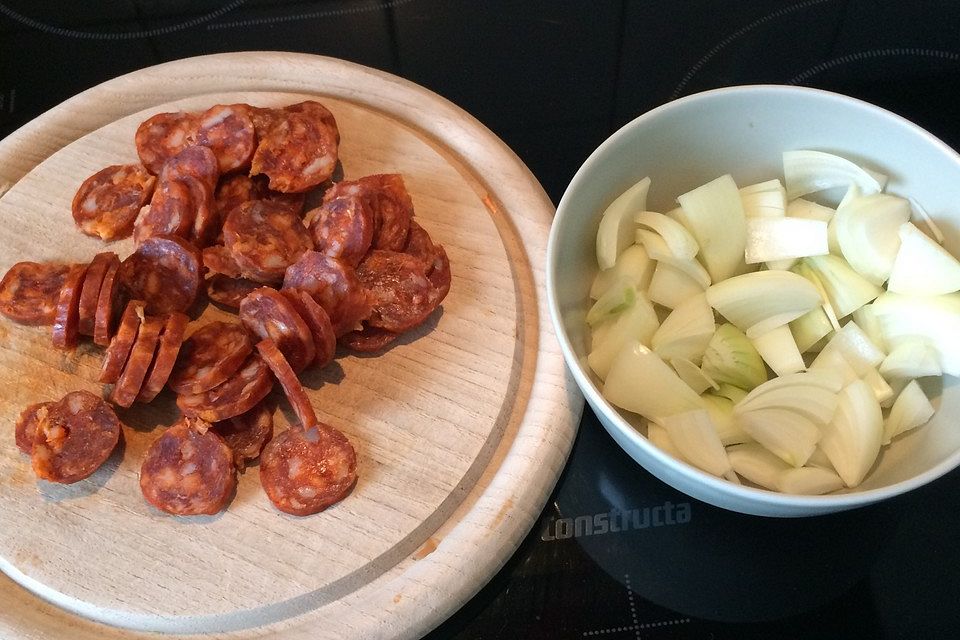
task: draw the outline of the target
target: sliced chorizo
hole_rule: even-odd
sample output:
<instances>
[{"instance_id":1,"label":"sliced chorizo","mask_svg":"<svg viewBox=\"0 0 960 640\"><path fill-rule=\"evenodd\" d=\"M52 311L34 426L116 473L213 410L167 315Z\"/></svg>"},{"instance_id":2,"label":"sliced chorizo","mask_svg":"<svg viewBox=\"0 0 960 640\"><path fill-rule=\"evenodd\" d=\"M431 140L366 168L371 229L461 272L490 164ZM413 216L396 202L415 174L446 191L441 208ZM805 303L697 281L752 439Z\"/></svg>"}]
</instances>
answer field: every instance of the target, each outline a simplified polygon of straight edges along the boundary
<instances>
[{"instance_id":1,"label":"sliced chorizo","mask_svg":"<svg viewBox=\"0 0 960 640\"><path fill-rule=\"evenodd\" d=\"M118 443L121 433L121 424L112 408L100 398L90 392L81 390L68 393L59 401L48 406L46 412L38 422L31 454L33 469L38 477L48 481L69 484L89 477L108 459Z\"/></svg>"},{"instance_id":2,"label":"sliced chorizo","mask_svg":"<svg viewBox=\"0 0 960 640\"><path fill-rule=\"evenodd\" d=\"M260 287L249 294L240 302L239 315L241 321L251 333L261 339L269 338L275 343L294 371L298 373L314 360L315 354L312 332L289 299L274 289L267 287Z\"/></svg>"},{"instance_id":3,"label":"sliced chorizo","mask_svg":"<svg viewBox=\"0 0 960 640\"><path fill-rule=\"evenodd\" d=\"M280 292L285 295L300 316L306 323L312 334L315 351L313 363L318 366L323 366L332 361L335 355L337 341L333 326L327 313L307 292L297 289L285 289Z\"/></svg>"},{"instance_id":4,"label":"sliced chorizo","mask_svg":"<svg viewBox=\"0 0 960 640\"><path fill-rule=\"evenodd\" d=\"M159 174L167 160L195 142L197 126L197 115L188 112L159 113L142 122L135 133L135 142L139 159L151 174Z\"/></svg>"},{"instance_id":5,"label":"sliced chorizo","mask_svg":"<svg viewBox=\"0 0 960 640\"><path fill-rule=\"evenodd\" d=\"M182 344L176 363L167 383L174 392L181 395L198 394L209 390L225 382L240 370L253 350L253 345L248 332L243 325L233 322L213 321L194 331Z\"/></svg>"},{"instance_id":6,"label":"sliced chorizo","mask_svg":"<svg viewBox=\"0 0 960 640\"><path fill-rule=\"evenodd\" d=\"M233 278L237 278L241 277L241 273L239 265L237 264L229 250L224 245L215 245L206 247L202 251L202 258L203 264L208 273L221 274Z\"/></svg>"},{"instance_id":7,"label":"sliced chorizo","mask_svg":"<svg viewBox=\"0 0 960 640\"><path fill-rule=\"evenodd\" d=\"M441 302L449 292L451 281L450 264L444 246L433 242L427 231L420 226L416 221L411 221L410 231L407 244L402 252L421 258L427 266L426 275L436 291L436 295Z\"/></svg>"},{"instance_id":8,"label":"sliced chorizo","mask_svg":"<svg viewBox=\"0 0 960 640\"><path fill-rule=\"evenodd\" d=\"M51 263L20 262L13 265L6 273L0 283L0 313L18 323L32 325L49 325L55 321L60 292L70 269L69 264Z\"/></svg>"},{"instance_id":9,"label":"sliced chorizo","mask_svg":"<svg viewBox=\"0 0 960 640\"><path fill-rule=\"evenodd\" d=\"M286 268L312 247L309 233L298 215L282 205L265 201L251 201L234 208L224 221L223 232L224 243L239 266L243 277L268 284L282 282Z\"/></svg>"},{"instance_id":10,"label":"sliced chorizo","mask_svg":"<svg viewBox=\"0 0 960 640\"><path fill-rule=\"evenodd\" d=\"M225 382L207 391L197 394L177 396L177 405L185 415L200 418L209 422L216 422L228 419L246 412L267 396L272 389L273 379L267 365L259 355L254 352L248 359L242 368Z\"/></svg>"},{"instance_id":11,"label":"sliced chorizo","mask_svg":"<svg viewBox=\"0 0 960 640\"><path fill-rule=\"evenodd\" d=\"M251 164L251 175L265 174L269 179L269 188L282 192L302 192L327 180L332 176L338 162L339 132L334 116L322 104L312 101L282 108L282 114L276 114L272 123L261 136Z\"/></svg>"},{"instance_id":12,"label":"sliced chorizo","mask_svg":"<svg viewBox=\"0 0 960 640\"><path fill-rule=\"evenodd\" d=\"M309 398L302 386L294 370L275 342L269 338L265 338L256 344L257 350L280 384L302 427L307 428L317 425L318 420Z\"/></svg>"},{"instance_id":13,"label":"sliced chorizo","mask_svg":"<svg viewBox=\"0 0 960 640\"><path fill-rule=\"evenodd\" d=\"M105 352L98 381L104 383L115 383L119 378L135 341L144 314L145 302L138 300L131 300L127 304L120 320L117 332L111 340Z\"/></svg>"},{"instance_id":14,"label":"sliced chorizo","mask_svg":"<svg viewBox=\"0 0 960 640\"><path fill-rule=\"evenodd\" d=\"M15 442L20 451L29 456L32 452L34 443L40 421L44 419L49 409L54 403L52 402L41 402L27 406L19 415L15 424Z\"/></svg>"},{"instance_id":15,"label":"sliced chorizo","mask_svg":"<svg viewBox=\"0 0 960 640\"><path fill-rule=\"evenodd\" d=\"M427 266L421 259L408 254L374 249L364 260L357 269L358 278L373 295L373 311L367 321L370 326L400 333L421 324L439 304L438 294L426 274Z\"/></svg>"},{"instance_id":16,"label":"sliced chorizo","mask_svg":"<svg viewBox=\"0 0 960 640\"><path fill-rule=\"evenodd\" d=\"M316 250L329 256L341 259L355 268L370 248L373 240L375 224L372 209L369 205L369 200L360 193L353 193L346 189L337 197L325 199L322 205L308 214L311 219L309 228ZM331 189L339 191L340 183ZM358 185L351 185L354 189L359 190Z\"/></svg>"},{"instance_id":17,"label":"sliced chorizo","mask_svg":"<svg viewBox=\"0 0 960 640\"><path fill-rule=\"evenodd\" d=\"M266 444L273 436L274 425L273 418L273 410L268 401L262 401L250 410L242 414L226 420L214 423L213 428L230 448L233 454L234 464L239 471L243 471L247 463L257 458Z\"/></svg>"},{"instance_id":18,"label":"sliced chorizo","mask_svg":"<svg viewBox=\"0 0 960 640\"><path fill-rule=\"evenodd\" d=\"M175 312L170 314L165 320L157 345L156 352L153 359L136 400L143 403L151 402L160 392L167 382L175 364L184 339L185 330L189 322L189 317L184 314Z\"/></svg>"},{"instance_id":19,"label":"sliced chorizo","mask_svg":"<svg viewBox=\"0 0 960 640\"><path fill-rule=\"evenodd\" d=\"M112 335L115 311L120 284L118 276L120 264L118 260L117 262L109 266L102 282L98 296L95 318L93 339L95 344L104 347L109 346Z\"/></svg>"},{"instance_id":20,"label":"sliced chorizo","mask_svg":"<svg viewBox=\"0 0 960 640\"><path fill-rule=\"evenodd\" d=\"M141 465L139 483L145 499L157 509L175 515L213 515L222 510L230 499L236 486L236 474L230 449L219 435L204 421L185 418L166 430L151 444Z\"/></svg>"},{"instance_id":21,"label":"sliced chorizo","mask_svg":"<svg viewBox=\"0 0 960 640\"><path fill-rule=\"evenodd\" d=\"M361 321L366 320L372 312L372 299L369 293L359 279L355 270L344 262L315 251L309 251L287 269L283 284L283 289L292 288L301 289L309 293L328 314L337 336L360 328Z\"/></svg>"},{"instance_id":22,"label":"sliced chorizo","mask_svg":"<svg viewBox=\"0 0 960 640\"><path fill-rule=\"evenodd\" d=\"M186 312L196 300L202 281L202 257L199 249L188 241L176 236L154 236L143 241L134 252L122 262L119 276L125 290L131 298L145 300L148 314L161 315L176 312Z\"/></svg>"},{"instance_id":23,"label":"sliced chorizo","mask_svg":"<svg viewBox=\"0 0 960 640\"><path fill-rule=\"evenodd\" d=\"M267 444L260 457L259 472L262 486L271 502L281 511L294 515L302 516L316 513L338 502L347 496L357 481L357 463L355 450L347 438L338 430L328 425L321 423L309 429L290 428L277 436Z\"/></svg>"},{"instance_id":24,"label":"sliced chorizo","mask_svg":"<svg viewBox=\"0 0 960 640\"><path fill-rule=\"evenodd\" d=\"M142 320L135 340L120 376L114 386L109 399L115 404L124 407L130 407L136 399L144 382L151 363L156 353L159 337L163 327L163 321L160 317L148 316Z\"/></svg>"},{"instance_id":25,"label":"sliced chorizo","mask_svg":"<svg viewBox=\"0 0 960 640\"><path fill-rule=\"evenodd\" d=\"M243 278L234 278L221 274L215 274L206 280L207 295L210 300L218 304L235 310L239 309L240 304L245 297L256 289L265 285Z\"/></svg>"},{"instance_id":26,"label":"sliced chorizo","mask_svg":"<svg viewBox=\"0 0 960 640\"><path fill-rule=\"evenodd\" d=\"M155 190L150 205L135 223L134 240L138 245L150 237L161 235L174 235L186 238L191 235L197 211L194 201L195 195L187 181L182 179L161 180Z\"/></svg>"},{"instance_id":27,"label":"sliced chorizo","mask_svg":"<svg viewBox=\"0 0 960 640\"><path fill-rule=\"evenodd\" d=\"M354 351L362 353L370 353L378 351L384 348L395 341L399 336L398 334L381 328L367 326L361 330L349 332L338 339L339 344Z\"/></svg>"},{"instance_id":28,"label":"sliced chorizo","mask_svg":"<svg viewBox=\"0 0 960 640\"><path fill-rule=\"evenodd\" d=\"M410 225L414 212L412 200L406 189L402 176L398 174L378 174L360 178L357 182L370 202L375 220L375 230L372 244L374 248L396 251L401 251L407 242Z\"/></svg>"},{"instance_id":29,"label":"sliced chorizo","mask_svg":"<svg viewBox=\"0 0 960 640\"><path fill-rule=\"evenodd\" d=\"M93 336L95 331L96 315L100 291L107 273L112 267L119 264L119 259L114 252L104 252L96 255L89 265L82 284L79 303L78 324L78 330L81 335Z\"/></svg>"},{"instance_id":30,"label":"sliced chorizo","mask_svg":"<svg viewBox=\"0 0 960 640\"><path fill-rule=\"evenodd\" d=\"M52 331L52 340L53 346L59 349L72 349L76 347L78 339L79 319L79 305L83 282L87 269L87 265L78 264L72 266L68 272L60 291Z\"/></svg>"},{"instance_id":31,"label":"sliced chorizo","mask_svg":"<svg viewBox=\"0 0 960 640\"><path fill-rule=\"evenodd\" d=\"M88 178L81 184L72 201L72 214L77 226L84 234L108 241L128 237L133 230L134 225L141 208L150 201L156 181L155 176L151 175L143 165L137 164L108 166Z\"/></svg>"},{"instance_id":32,"label":"sliced chorizo","mask_svg":"<svg viewBox=\"0 0 960 640\"><path fill-rule=\"evenodd\" d=\"M220 173L224 174L240 169L248 168L256 146L256 137L254 125L247 106L242 104L216 105L199 115L196 139L198 144L211 148L216 156Z\"/></svg>"}]
</instances>

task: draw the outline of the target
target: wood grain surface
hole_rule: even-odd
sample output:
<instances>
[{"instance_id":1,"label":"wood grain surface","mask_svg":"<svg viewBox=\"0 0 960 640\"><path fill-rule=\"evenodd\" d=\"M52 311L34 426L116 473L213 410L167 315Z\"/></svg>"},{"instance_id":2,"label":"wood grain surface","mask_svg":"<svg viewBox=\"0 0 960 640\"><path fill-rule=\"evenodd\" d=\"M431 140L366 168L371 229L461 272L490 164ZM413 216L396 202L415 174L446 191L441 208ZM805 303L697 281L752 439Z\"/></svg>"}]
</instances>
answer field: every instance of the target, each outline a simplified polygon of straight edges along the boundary
<instances>
[{"instance_id":1,"label":"wood grain surface","mask_svg":"<svg viewBox=\"0 0 960 640\"><path fill-rule=\"evenodd\" d=\"M145 447L177 416L171 394L119 414L127 425L123 447L90 479L67 487L37 481L12 440L12 425L22 406L83 388L102 394L103 386L95 382L102 350L85 340L74 353L53 350L48 329L0 323L0 423L11 426L0 442L0 570L0 637L100 638L203 634L234 637L417 637L443 620L478 590L507 559L533 523L566 460L583 403L565 368L546 313L543 268L546 241L553 208L537 182L503 143L463 111L422 88L389 75L341 61L299 54L247 53L203 57L161 65L107 82L62 104L0 142L0 181L14 185L0 200L0 271L20 260L89 260L104 244L74 230L69 203L81 180L105 165L136 160L133 131L151 113L231 102L276 106L311 98L323 100L339 121L344 178L395 171L403 174L422 225L448 249L454 275L450 294L428 323L376 358L341 353L333 365L301 376L321 419L342 429L358 449L360 481L348 499L321 514L301 519L277 512L263 494L255 467L242 476L235 498L224 513L213 517L173 518L154 510L140 496L137 473ZM192 327L230 315L210 305ZM286 428L289 406L279 396L278 429ZM133 249L127 240L110 245L122 257Z\"/></svg>"}]
</instances>

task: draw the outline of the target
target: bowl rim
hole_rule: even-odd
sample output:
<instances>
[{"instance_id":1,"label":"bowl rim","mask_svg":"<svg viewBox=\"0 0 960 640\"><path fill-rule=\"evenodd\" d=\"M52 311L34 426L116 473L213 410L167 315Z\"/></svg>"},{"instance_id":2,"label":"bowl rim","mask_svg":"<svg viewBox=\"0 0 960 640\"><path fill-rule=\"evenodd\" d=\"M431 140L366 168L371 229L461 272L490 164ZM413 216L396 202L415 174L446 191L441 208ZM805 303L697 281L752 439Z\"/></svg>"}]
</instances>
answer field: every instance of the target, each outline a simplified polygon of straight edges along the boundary
<instances>
[{"instance_id":1,"label":"bowl rim","mask_svg":"<svg viewBox=\"0 0 960 640\"><path fill-rule=\"evenodd\" d=\"M863 100L831 91L801 86L773 84L749 84L710 89L672 100L643 113L629 121L604 140L583 162L569 183L560 199L548 239L546 257L547 304L557 339L568 367L593 410L599 407L611 423L598 419L608 431L613 425L622 436L647 457L663 465L671 474L687 476L713 493L727 494L741 502L750 502L790 510L789 515L804 515L798 512L808 508L811 515L863 506L900 495L930 483L960 466L960 449L925 471L887 486L838 494L810 495L788 494L734 483L717 477L672 456L653 444L626 421L620 410L606 400L577 357L564 326L556 294L559 235L563 220L573 215L568 206L573 194L587 179L592 166L640 125L678 107L721 97L744 94L768 94L813 96L871 112L909 130L940 150L960 165L960 154L930 132L902 116ZM661 474L652 472L637 456L625 450L627 454L648 471L659 478ZM739 509L710 502L717 506L738 511ZM687 491L667 482L676 489L689 495Z\"/></svg>"}]
</instances>

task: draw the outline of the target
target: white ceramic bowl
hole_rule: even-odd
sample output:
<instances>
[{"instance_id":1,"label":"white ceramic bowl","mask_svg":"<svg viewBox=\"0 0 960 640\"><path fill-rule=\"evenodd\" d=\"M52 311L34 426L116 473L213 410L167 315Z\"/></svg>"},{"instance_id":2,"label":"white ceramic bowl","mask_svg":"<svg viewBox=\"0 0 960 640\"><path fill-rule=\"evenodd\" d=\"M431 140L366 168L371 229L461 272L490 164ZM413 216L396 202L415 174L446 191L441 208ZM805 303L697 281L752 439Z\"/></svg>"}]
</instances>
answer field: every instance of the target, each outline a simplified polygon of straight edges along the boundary
<instances>
[{"instance_id":1,"label":"white ceramic bowl","mask_svg":"<svg viewBox=\"0 0 960 640\"><path fill-rule=\"evenodd\" d=\"M633 458L656 477L691 496L720 507L751 514L790 517L814 515L857 507L898 495L932 481L960 465L960 387L956 378L944 377L942 391L933 401L938 410L931 422L884 448L877 464L859 488L825 496L792 496L734 484L711 476L660 451L638 431L639 417L616 409L601 396L599 382L586 365L587 339L585 320L590 285L598 269L595 256L595 239L601 213L617 195L646 175L653 179L647 208L664 212L676 206L672 198L725 173L731 173L740 186L782 175L781 152L793 149L815 149L836 153L890 175L887 192L912 197L937 221L946 236L945 247L960 256L960 157L947 145L912 123L883 109L845 96L812 89L781 86L744 86L713 90L673 101L638 117L611 136L587 159L566 189L553 223L547 251L548 304L565 359L587 400L611 436Z\"/></svg>"}]
</instances>

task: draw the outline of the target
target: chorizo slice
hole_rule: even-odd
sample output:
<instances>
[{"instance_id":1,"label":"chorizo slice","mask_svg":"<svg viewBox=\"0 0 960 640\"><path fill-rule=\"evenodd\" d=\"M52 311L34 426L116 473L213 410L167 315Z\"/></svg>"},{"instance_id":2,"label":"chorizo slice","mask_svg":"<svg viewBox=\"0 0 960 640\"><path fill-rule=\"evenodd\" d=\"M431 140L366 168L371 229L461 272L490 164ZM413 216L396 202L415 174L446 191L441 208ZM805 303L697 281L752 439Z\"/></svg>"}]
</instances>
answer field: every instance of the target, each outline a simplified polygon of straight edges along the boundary
<instances>
[{"instance_id":1,"label":"chorizo slice","mask_svg":"<svg viewBox=\"0 0 960 640\"><path fill-rule=\"evenodd\" d=\"M216 422L225 420L247 412L268 395L272 389L273 379L267 365L259 355L254 352L248 359L242 368L225 382L207 391L197 394L177 396L177 405L186 416L198 417L209 422Z\"/></svg>"},{"instance_id":2,"label":"chorizo slice","mask_svg":"<svg viewBox=\"0 0 960 640\"><path fill-rule=\"evenodd\" d=\"M240 370L253 350L253 346L248 332L243 325L233 322L213 321L194 331L182 344L176 363L167 383L175 393L183 395L203 393L225 382Z\"/></svg>"},{"instance_id":3,"label":"chorizo slice","mask_svg":"<svg viewBox=\"0 0 960 640\"><path fill-rule=\"evenodd\" d=\"M241 277L240 267L236 262L228 249L222 245L214 245L206 247L202 250L202 260L205 268L209 273L220 274L233 278L237 278Z\"/></svg>"},{"instance_id":4,"label":"chorizo slice","mask_svg":"<svg viewBox=\"0 0 960 640\"><path fill-rule=\"evenodd\" d=\"M286 289L281 291L291 303L301 318L305 321L311 332L315 349L314 364L318 366L323 366L332 361L335 355L337 341L333 326L328 315L324 310L307 292L297 289Z\"/></svg>"},{"instance_id":5,"label":"chorizo slice","mask_svg":"<svg viewBox=\"0 0 960 640\"><path fill-rule=\"evenodd\" d=\"M256 135L254 125L247 106L242 104L216 105L199 115L196 139L198 144L208 147L215 153L221 174L249 167L251 159L256 148Z\"/></svg>"},{"instance_id":6,"label":"chorizo slice","mask_svg":"<svg viewBox=\"0 0 960 640\"><path fill-rule=\"evenodd\" d=\"M355 268L370 248L373 240L375 224L373 213L368 200L360 193L353 193L346 189L343 194L333 198L325 199L322 205L307 214L311 220L309 228L316 250L329 256L341 259ZM338 183L330 191L340 191ZM349 185L354 189L360 191L358 185Z\"/></svg>"},{"instance_id":7,"label":"chorizo slice","mask_svg":"<svg viewBox=\"0 0 960 640\"><path fill-rule=\"evenodd\" d=\"M406 189L402 176L398 174L377 174L361 178L356 182L369 201L375 220L375 229L372 244L373 248L395 251L401 251L407 242L410 225L414 212L412 200Z\"/></svg>"},{"instance_id":8,"label":"chorizo slice","mask_svg":"<svg viewBox=\"0 0 960 640\"><path fill-rule=\"evenodd\" d=\"M220 224L234 208L248 201L259 199L254 182L249 176L239 173L221 176L215 192L215 206Z\"/></svg>"},{"instance_id":9,"label":"chorizo slice","mask_svg":"<svg viewBox=\"0 0 960 640\"><path fill-rule=\"evenodd\" d=\"M275 203L257 200L244 203L232 210L223 223L223 235L224 243L238 265L243 277L267 284L282 282L286 268L312 247L310 236L300 217L288 208Z\"/></svg>"},{"instance_id":10,"label":"chorizo slice","mask_svg":"<svg viewBox=\"0 0 960 640\"><path fill-rule=\"evenodd\" d=\"M451 281L450 263L443 246L432 241L428 232L415 221L411 221L410 231L407 244L402 252L421 258L427 266L427 276L436 291L441 302L449 292Z\"/></svg>"},{"instance_id":11,"label":"chorizo slice","mask_svg":"<svg viewBox=\"0 0 960 640\"><path fill-rule=\"evenodd\" d=\"M192 232L197 208L194 202L194 195L187 181L182 179L174 180L160 180L154 192L150 205L136 222L134 232L134 242L139 245L148 238L160 235L174 235L187 238Z\"/></svg>"},{"instance_id":12,"label":"chorizo slice","mask_svg":"<svg viewBox=\"0 0 960 640\"><path fill-rule=\"evenodd\" d=\"M88 265L79 264L71 266L68 272L60 292L57 304L57 308L52 329L52 338L53 346L59 349L72 349L76 347L78 339L79 319L79 306L82 287Z\"/></svg>"},{"instance_id":13,"label":"chorizo slice","mask_svg":"<svg viewBox=\"0 0 960 640\"><path fill-rule=\"evenodd\" d=\"M282 387L302 427L307 428L315 426L318 422L314 409L294 370L275 342L269 338L265 338L256 344L258 352Z\"/></svg>"},{"instance_id":14,"label":"chorizo slice","mask_svg":"<svg viewBox=\"0 0 960 640\"><path fill-rule=\"evenodd\" d=\"M100 288L95 315L93 340L95 344L106 348L110 343L113 329L115 305L120 287L120 281L117 276L120 265L119 261L109 266Z\"/></svg>"},{"instance_id":15,"label":"chorizo slice","mask_svg":"<svg viewBox=\"0 0 960 640\"><path fill-rule=\"evenodd\" d=\"M72 214L76 224L84 234L108 241L130 236L141 208L150 201L157 180L143 165L137 164L107 166L88 178L81 184L72 201Z\"/></svg>"},{"instance_id":16,"label":"chorizo slice","mask_svg":"<svg viewBox=\"0 0 960 640\"><path fill-rule=\"evenodd\" d=\"M100 292L106 275L110 268L120 263L119 259L114 252L104 252L96 255L89 265L83 281L79 302L78 329L80 335L93 336L95 331L96 315Z\"/></svg>"},{"instance_id":17,"label":"chorizo slice","mask_svg":"<svg viewBox=\"0 0 960 640\"><path fill-rule=\"evenodd\" d=\"M121 424L112 408L100 398L90 392L82 390L68 393L59 401L48 406L45 415L40 416L31 453L32 467L39 478L53 482L68 484L79 481L90 476L108 459L118 443L121 433Z\"/></svg>"},{"instance_id":18,"label":"chorizo slice","mask_svg":"<svg viewBox=\"0 0 960 640\"><path fill-rule=\"evenodd\" d=\"M162 319L158 317L148 316L141 321L135 341L120 376L115 384L109 398L113 403L123 407L130 407L136 399L140 391L157 350L158 340L164 323Z\"/></svg>"},{"instance_id":19,"label":"chorizo slice","mask_svg":"<svg viewBox=\"0 0 960 640\"><path fill-rule=\"evenodd\" d=\"M344 262L315 251L308 251L295 263L287 269L283 284L284 289L294 288L303 290L310 294L327 313L338 337L350 331L359 329L361 321L366 320L372 312L372 298L359 279L355 270Z\"/></svg>"},{"instance_id":20,"label":"chorizo slice","mask_svg":"<svg viewBox=\"0 0 960 640\"><path fill-rule=\"evenodd\" d=\"M144 316L145 302L138 300L131 300L127 304L120 320L117 332L110 341L105 352L98 381L104 383L114 383L119 379L137 336L141 321Z\"/></svg>"},{"instance_id":21,"label":"chorizo slice","mask_svg":"<svg viewBox=\"0 0 960 640\"><path fill-rule=\"evenodd\" d=\"M234 278L218 273L207 279L206 284L208 298L217 304L234 309L239 309L241 301L254 290L264 285L244 278Z\"/></svg>"},{"instance_id":22,"label":"chorizo slice","mask_svg":"<svg viewBox=\"0 0 960 640\"><path fill-rule=\"evenodd\" d=\"M119 275L122 284L129 297L146 301L146 312L153 315L162 315L174 312L186 312L196 300L202 281L202 257L199 249L188 241L176 236L154 236L143 241L134 252L122 262Z\"/></svg>"},{"instance_id":23,"label":"chorizo slice","mask_svg":"<svg viewBox=\"0 0 960 640\"><path fill-rule=\"evenodd\" d=\"M276 114L273 122L260 138L251 163L250 175L265 174L269 179L269 188L282 192L302 192L327 180L332 176L338 162L339 132L334 116L320 103L310 101L282 108L281 114Z\"/></svg>"},{"instance_id":24,"label":"chorizo slice","mask_svg":"<svg viewBox=\"0 0 960 640\"><path fill-rule=\"evenodd\" d=\"M358 331L352 331L342 336L338 340L339 344L354 351L362 353L370 353L378 351L392 343L399 337L398 334L381 328L367 326Z\"/></svg>"},{"instance_id":25,"label":"chorizo slice","mask_svg":"<svg viewBox=\"0 0 960 640\"><path fill-rule=\"evenodd\" d=\"M374 249L357 268L357 276L373 295L373 312L367 320L368 325L400 333L421 324L439 304L439 296L426 274L427 266L422 260L409 254Z\"/></svg>"},{"instance_id":26,"label":"chorizo slice","mask_svg":"<svg viewBox=\"0 0 960 640\"><path fill-rule=\"evenodd\" d=\"M197 129L197 115L187 112L158 113L140 124L135 135L135 142L138 155L141 161L151 174L159 174L167 160L194 143Z\"/></svg>"},{"instance_id":27,"label":"chorizo slice","mask_svg":"<svg viewBox=\"0 0 960 640\"><path fill-rule=\"evenodd\" d=\"M162 511L175 515L213 515L222 510L230 499L236 486L236 474L230 449L219 435L202 420L183 419L163 432L149 447L141 466L139 484L147 502Z\"/></svg>"},{"instance_id":28,"label":"chorizo slice","mask_svg":"<svg viewBox=\"0 0 960 640\"><path fill-rule=\"evenodd\" d=\"M247 463L257 458L266 444L273 436L274 425L273 418L273 409L267 401L261 401L249 411L224 421L214 423L213 428L230 448L233 454L234 464L239 471L243 471Z\"/></svg>"},{"instance_id":29,"label":"chorizo slice","mask_svg":"<svg viewBox=\"0 0 960 640\"><path fill-rule=\"evenodd\" d=\"M40 421L45 418L46 414L54 403L52 402L41 402L27 406L19 415L15 424L15 442L20 451L29 456L32 452L34 443Z\"/></svg>"},{"instance_id":30,"label":"chorizo slice","mask_svg":"<svg viewBox=\"0 0 960 640\"><path fill-rule=\"evenodd\" d=\"M267 287L260 287L249 294L240 302L239 315L241 321L251 333L261 339L269 338L279 349L295 372L299 373L309 364L313 362L316 353L311 330L307 324L287 297L274 289Z\"/></svg>"},{"instance_id":31,"label":"chorizo slice","mask_svg":"<svg viewBox=\"0 0 960 640\"><path fill-rule=\"evenodd\" d=\"M13 265L6 273L0 283L0 313L18 323L30 325L48 325L54 323L60 293L70 268L69 264L51 263L20 262Z\"/></svg>"},{"instance_id":32,"label":"chorizo slice","mask_svg":"<svg viewBox=\"0 0 960 640\"><path fill-rule=\"evenodd\" d=\"M357 463L355 450L347 438L338 430L328 425L321 423L309 429L290 428L280 434L268 443L261 454L259 469L261 483L270 501L281 511L294 515L303 516L316 513L338 502L347 496L357 481Z\"/></svg>"},{"instance_id":33,"label":"chorizo slice","mask_svg":"<svg viewBox=\"0 0 960 640\"><path fill-rule=\"evenodd\" d=\"M220 174L217 158L213 150L205 146L194 144L185 147L166 162L159 176L159 181L174 180L186 177L191 177L198 180L209 187L212 196Z\"/></svg>"},{"instance_id":34,"label":"chorizo slice","mask_svg":"<svg viewBox=\"0 0 960 640\"><path fill-rule=\"evenodd\" d=\"M172 313L165 319L154 357L136 400L143 403L149 403L158 395L167 382L175 364L184 339L185 330L189 322L189 317L181 313Z\"/></svg>"},{"instance_id":35,"label":"chorizo slice","mask_svg":"<svg viewBox=\"0 0 960 640\"><path fill-rule=\"evenodd\" d=\"M214 200L214 188L198 179L191 176L185 176L181 179L186 183L191 194L191 200L193 204L193 225L189 235L190 239L198 246L203 247L212 243L219 232L219 221Z\"/></svg>"}]
</instances>

